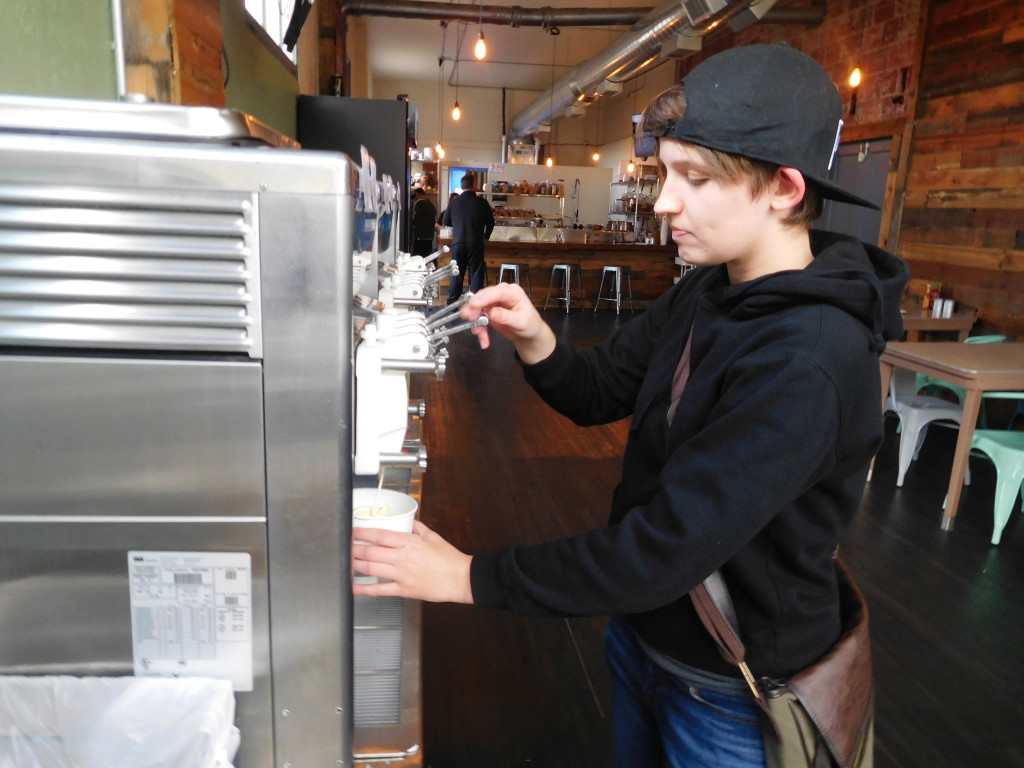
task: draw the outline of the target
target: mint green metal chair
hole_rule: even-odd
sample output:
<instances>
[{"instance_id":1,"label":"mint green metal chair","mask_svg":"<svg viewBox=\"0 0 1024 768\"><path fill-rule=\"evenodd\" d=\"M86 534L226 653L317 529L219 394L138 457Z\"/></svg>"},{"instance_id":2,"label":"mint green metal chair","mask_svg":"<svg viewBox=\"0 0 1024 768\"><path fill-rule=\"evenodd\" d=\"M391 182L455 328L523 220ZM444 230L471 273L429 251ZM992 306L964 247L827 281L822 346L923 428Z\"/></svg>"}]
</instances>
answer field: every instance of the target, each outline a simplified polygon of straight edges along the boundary
<instances>
[{"instance_id":1,"label":"mint green metal chair","mask_svg":"<svg viewBox=\"0 0 1024 768\"><path fill-rule=\"evenodd\" d=\"M994 521L991 543L995 545L999 544L1003 530L1008 521L1018 494L1024 500L1024 431L977 429L972 435L972 452L981 452L995 463L997 477L993 509ZM1024 393L1017 393L1019 397L1024 397Z\"/></svg>"}]
</instances>

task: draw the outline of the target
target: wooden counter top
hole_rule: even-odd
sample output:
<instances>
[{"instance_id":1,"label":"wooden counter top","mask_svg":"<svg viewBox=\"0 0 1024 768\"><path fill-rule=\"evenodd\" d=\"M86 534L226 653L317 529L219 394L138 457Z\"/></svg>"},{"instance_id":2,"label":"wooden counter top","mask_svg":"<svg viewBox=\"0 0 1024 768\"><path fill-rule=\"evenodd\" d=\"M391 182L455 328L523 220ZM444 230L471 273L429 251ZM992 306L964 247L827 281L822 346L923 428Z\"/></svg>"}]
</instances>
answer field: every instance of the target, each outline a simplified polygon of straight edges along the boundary
<instances>
[{"instance_id":1,"label":"wooden counter top","mask_svg":"<svg viewBox=\"0 0 1024 768\"><path fill-rule=\"evenodd\" d=\"M629 243L618 244L612 243L543 242L513 241L492 241L486 243L485 249L489 250L493 248L501 250L513 248L527 250L543 250L567 252L592 251L628 253L635 253L649 256L659 254L671 260L677 254L677 247L674 243L666 246Z\"/></svg>"},{"instance_id":2,"label":"wooden counter top","mask_svg":"<svg viewBox=\"0 0 1024 768\"><path fill-rule=\"evenodd\" d=\"M673 278L679 276L679 268L675 261L677 246L673 244L667 246L635 244L530 242L512 241L489 241L484 245L489 284L497 283L502 263L515 263L527 267L529 275L529 284L525 276L520 278L524 288L532 287L531 298L536 306L543 307L550 285L553 265L563 263L580 265L585 306L593 308L601 281L604 266L628 266L630 271L634 309L644 308L673 285ZM605 280L604 295L608 297L609 281ZM558 305L553 297L549 307ZM450 244L450 240L444 239L441 244ZM552 290L557 293L557 284ZM441 295L446 295L446 286ZM623 293L627 290L624 282Z\"/></svg>"}]
</instances>

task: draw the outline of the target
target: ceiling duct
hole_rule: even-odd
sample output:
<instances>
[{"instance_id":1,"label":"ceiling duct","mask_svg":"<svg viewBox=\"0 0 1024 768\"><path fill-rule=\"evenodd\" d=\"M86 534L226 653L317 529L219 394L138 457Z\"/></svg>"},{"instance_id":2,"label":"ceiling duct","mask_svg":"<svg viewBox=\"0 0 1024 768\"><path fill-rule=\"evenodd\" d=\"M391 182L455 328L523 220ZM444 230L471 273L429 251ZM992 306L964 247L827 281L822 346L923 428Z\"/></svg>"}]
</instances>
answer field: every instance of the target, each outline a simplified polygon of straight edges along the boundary
<instances>
[{"instance_id":1,"label":"ceiling duct","mask_svg":"<svg viewBox=\"0 0 1024 768\"><path fill-rule=\"evenodd\" d=\"M525 8L518 6L491 6L415 0L340 0L339 9L343 15L425 19L522 26L539 26L549 30L564 26L632 26L629 31L590 60L578 65L511 120L508 133L512 137L527 137L541 130L553 120L568 113L571 106L579 107L606 93L618 93L624 83L668 57L680 58L700 48L700 39L726 19L735 32L763 18L765 22L791 24L820 24L824 20L827 0L816 0L807 8L773 10L765 16L778 0L674 0L656 8Z\"/></svg>"},{"instance_id":2,"label":"ceiling duct","mask_svg":"<svg viewBox=\"0 0 1024 768\"><path fill-rule=\"evenodd\" d=\"M611 8L526 8L518 6L460 5L444 2L421 2L417 0L342 0L339 11L345 15L454 21L513 26L538 26L548 29L575 26L630 26L641 20L650 8L625 7Z\"/></svg>"},{"instance_id":3,"label":"ceiling duct","mask_svg":"<svg viewBox=\"0 0 1024 768\"><path fill-rule=\"evenodd\" d=\"M680 46L679 38L699 38L728 18L757 5L759 19L776 0L674 0L655 9L635 24L630 31L612 43L591 59L573 68L547 91L539 96L510 121L509 135L524 136L536 132L538 124L550 122L563 114L572 106L591 101L604 81L619 83L636 76L666 55L674 55ZM699 46L688 42L681 47L699 50Z\"/></svg>"}]
</instances>

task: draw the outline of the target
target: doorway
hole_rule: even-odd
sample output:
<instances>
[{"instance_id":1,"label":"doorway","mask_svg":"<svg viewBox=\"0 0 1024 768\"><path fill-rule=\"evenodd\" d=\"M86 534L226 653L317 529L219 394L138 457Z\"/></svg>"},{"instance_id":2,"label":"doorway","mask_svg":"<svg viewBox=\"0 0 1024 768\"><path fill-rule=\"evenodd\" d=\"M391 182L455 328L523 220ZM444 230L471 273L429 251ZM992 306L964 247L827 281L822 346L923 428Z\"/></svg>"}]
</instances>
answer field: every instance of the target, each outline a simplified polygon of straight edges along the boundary
<instances>
[{"instance_id":1,"label":"doorway","mask_svg":"<svg viewBox=\"0 0 1024 768\"><path fill-rule=\"evenodd\" d=\"M872 140L843 143L839 147L829 180L846 190L879 206L878 210L830 200L826 202L822 216L815 225L819 228L850 235L870 244L878 244L881 227L882 214L881 209L885 200L885 189L893 143L891 136Z\"/></svg>"}]
</instances>

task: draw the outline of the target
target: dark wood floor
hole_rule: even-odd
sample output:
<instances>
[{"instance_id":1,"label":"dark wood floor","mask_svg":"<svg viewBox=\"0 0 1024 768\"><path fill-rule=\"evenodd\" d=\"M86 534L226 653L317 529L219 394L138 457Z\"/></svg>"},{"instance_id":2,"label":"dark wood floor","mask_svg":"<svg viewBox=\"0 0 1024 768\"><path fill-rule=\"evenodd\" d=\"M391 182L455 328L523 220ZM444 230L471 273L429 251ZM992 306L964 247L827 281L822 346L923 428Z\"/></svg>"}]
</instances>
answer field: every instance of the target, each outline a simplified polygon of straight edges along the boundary
<instances>
[{"instance_id":1,"label":"dark wood floor","mask_svg":"<svg viewBox=\"0 0 1024 768\"><path fill-rule=\"evenodd\" d=\"M965 490L955 530L947 534L938 529L956 435L950 430L933 430L901 490L895 487L896 424L888 419L886 437L858 517L841 549L871 604L877 688L877 768L1024 768L1024 526L1016 510L997 548L990 545L994 472L985 460L971 458L973 485ZM466 552L496 549L511 541L539 542L603 524L617 475L626 422L582 430L549 410L523 382L509 345L500 339L485 353L465 334L452 338L446 380L415 376L412 393L428 400L428 415L423 426L431 462L423 482L422 518ZM423 615L424 757L430 768L499 768L505 766L611 768L614 764L608 707L608 682L602 656L604 618L580 620L526 619L465 606L425 605ZM618 320L605 312L544 313L558 333L584 347L607 335Z\"/></svg>"}]
</instances>

